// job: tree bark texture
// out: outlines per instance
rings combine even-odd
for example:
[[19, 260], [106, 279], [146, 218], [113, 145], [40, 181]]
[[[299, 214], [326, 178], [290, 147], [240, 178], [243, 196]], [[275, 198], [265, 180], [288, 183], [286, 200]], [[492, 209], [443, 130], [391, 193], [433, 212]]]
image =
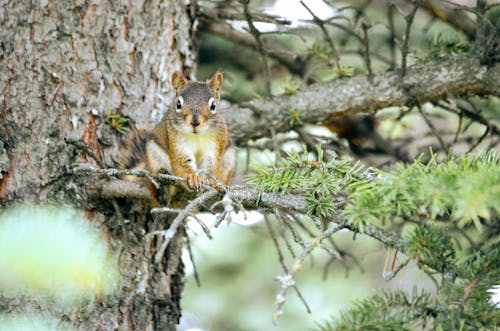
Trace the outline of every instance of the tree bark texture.
[[[74, 178], [71, 174], [72, 165], [82, 161], [81, 152], [65, 141], [84, 138], [90, 149], [109, 166], [119, 157], [116, 148], [118, 135], [106, 122], [107, 113], [128, 115], [141, 127], [152, 127], [161, 117], [174, 96], [169, 82], [172, 71], [179, 70], [190, 72], [194, 62], [191, 39], [192, 25], [185, 3], [177, 0], [157, 1], [142, 1], [102, 0], [84, 1], [48, 0], [36, 1], [23, 0], [19, 1], [0, 1], [0, 203], [5, 206], [14, 201], [64, 202], [85, 201], [82, 188], [89, 184], [85, 178]], [[181, 232], [171, 241], [160, 266], [152, 262], [155, 240], [147, 247], [145, 234], [158, 227], [164, 229], [168, 218], [154, 223], [149, 213], [138, 205], [132, 207], [110, 202], [106, 205], [87, 213], [89, 219], [99, 225], [109, 238], [111, 250], [116, 253], [121, 275], [121, 283], [117, 292], [109, 297], [100, 298], [77, 313], [40, 305], [27, 298], [8, 299], [0, 296], [0, 309], [9, 312], [20, 310], [50, 311], [80, 330], [174, 330], [180, 316], [180, 297], [183, 287], [184, 274], [181, 259], [183, 237]], [[125, 227], [122, 216], [130, 221]]]

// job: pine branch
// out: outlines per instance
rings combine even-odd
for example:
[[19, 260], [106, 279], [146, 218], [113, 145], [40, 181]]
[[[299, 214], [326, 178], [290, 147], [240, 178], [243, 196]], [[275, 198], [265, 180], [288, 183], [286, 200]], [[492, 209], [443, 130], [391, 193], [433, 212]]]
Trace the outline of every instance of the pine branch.
[[405, 292], [401, 291], [384, 292], [356, 302], [351, 309], [342, 312], [338, 319], [320, 324], [319, 330], [322, 331], [345, 330], [343, 331], [354, 330], [395, 331], [406, 330], [424, 329], [427, 322], [435, 313], [429, 293], [423, 291], [419, 292], [415, 287], [411, 295]]

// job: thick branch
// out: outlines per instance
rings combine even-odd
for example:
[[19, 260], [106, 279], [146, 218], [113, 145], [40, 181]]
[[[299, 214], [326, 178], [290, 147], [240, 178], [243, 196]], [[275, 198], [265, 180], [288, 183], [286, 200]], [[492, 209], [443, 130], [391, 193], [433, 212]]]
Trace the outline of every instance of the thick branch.
[[[227, 192], [232, 198], [240, 202], [246, 208], [257, 208], [271, 210], [280, 209], [305, 214], [308, 209], [307, 201], [304, 197], [292, 194], [277, 194], [265, 192], [244, 186], [229, 186]], [[107, 199], [120, 197], [130, 199], [141, 199], [148, 200], [149, 196], [146, 188], [143, 184], [116, 179], [111, 181], [105, 180], [99, 181], [88, 187], [90, 196], [101, 199]], [[346, 225], [344, 226], [353, 232], [364, 234], [377, 240], [402, 252], [405, 252], [405, 240], [398, 235], [373, 225], [366, 225], [362, 228], [352, 225]], [[336, 223], [342, 223], [342, 220], [336, 215], [332, 221]], [[222, 198], [224, 194], [221, 192], [218, 198]], [[95, 169], [89, 168], [89, 172]], [[81, 168], [79, 172], [83, 172]]]
[[324, 121], [330, 116], [336, 114], [350, 114], [360, 112], [374, 112], [379, 109], [394, 106], [409, 106], [456, 96], [489, 95], [500, 95], [500, 64], [496, 64], [490, 68], [480, 65], [478, 61], [471, 56], [461, 55], [442, 62], [428, 62], [408, 67], [406, 75], [402, 80], [395, 71], [374, 74], [372, 82], [364, 75], [338, 79], [326, 83], [314, 84], [293, 95], [284, 95], [271, 98], [255, 100], [240, 106], [234, 106], [230, 109], [226, 109], [225, 116], [229, 124], [234, 142], [243, 147], [249, 139], [254, 139], [268, 136], [271, 128], [278, 132], [285, 132], [292, 129], [291, 112], [298, 110], [303, 122], [315, 123]]
[[[229, 194], [235, 199], [241, 201], [243, 206], [247, 208], [258, 208], [271, 209], [280, 208], [294, 211], [302, 213], [306, 213], [307, 210], [305, 198], [294, 195], [279, 195], [266, 193], [255, 189], [243, 186], [232, 186], [228, 188]], [[109, 181], [103, 181], [91, 186], [90, 196], [109, 199], [119, 198], [150, 200], [150, 194], [145, 185], [138, 182], [133, 182], [117, 179]], [[92, 173], [96, 168], [89, 168]], [[79, 173], [85, 173], [80, 168]], [[220, 193], [221, 197], [224, 193]]]

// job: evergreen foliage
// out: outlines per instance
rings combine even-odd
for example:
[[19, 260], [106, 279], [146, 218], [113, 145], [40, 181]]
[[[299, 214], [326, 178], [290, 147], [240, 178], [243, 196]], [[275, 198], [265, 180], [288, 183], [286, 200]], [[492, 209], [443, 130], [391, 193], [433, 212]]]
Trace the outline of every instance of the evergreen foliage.
[[429, 321], [429, 316], [434, 313], [431, 307], [432, 301], [429, 294], [425, 292], [419, 292], [415, 287], [411, 296], [402, 291], [384, 292], [359, 301], [353, 305], [351, 309], [343, 312], [338, 320], [333, 322], [325, 322], [319, 325], [319, 331], [344, 330], [397, 331], [412, 330], [425, 327]]
[[500, 250], [498, 246], [500, 201], [500, 156], [492, 151], [481, 155], [449, 156], [441, 162], [431, 153], [429, 161], [424, 162], [422, 157], [408, 165], [398, 165], [393, 172], [385, 172], [375, 169], [364, 169], [359, 163], [353, 164], [350, 160], [334, 158], [325, 160], [319, 147], [316, 160], [307, 153], [292, 153], [270, 167], [259, 166], [249, 180], [264, 190], [280, 193], [292, 193], [304, 196], [307, 201], [309, 214], [326, 222], [332, 222], [347, 225], [351, 230], [369, 235], [390, 247], [395, 247], [394, 242], [372, 234], [374, 228], [399, 237], [403, 245], [397, 248], [435, 280], [437, 291], [436, 295], [415, 288], [411, 295], [398, 291], [386, 292], [361, 300], [350, 309], [343, 312], [339, 318], [319, 325], [319, 330], [418, 330], [422, 329], [441, 330], [493, 330], [500, 326], [500, 311], [490, 304], [487, 290], [500, 282]]
[[421, 158], [407, 166], [399, 165], [394, 172], [381, 174], [383, 179], [362, 190], [353, 190], [350, 196], [351, 203], [346, 208], [345, 213], [351, 223], [381, 223], [398, 218], [409, 218], [416, 221], [421, 220], [440, 220], [457, 222], [461, 228], [472, 222], [480, 231], [485, 223], [491, 223], [492, 216], [496, 217], [500, 209], [500, 176], [499, 155], [493, 152], [478, 156], [467, 155], [449, 159], [439, 164], [434, 154], [429, 162], [424, 163]]
[[255, 172], [247, 177], [248, 181], [254, 184], [264, 190], [276, 193], [295, 193], [304, 195], [308, 203], [308, 214], [324, 217], [330, 216], [335, 210], [337, 201], [332, 198], [340, 195], [351, 186], [363, 182], [366, 177], [362, 172], [363, 168], [359, 163], [352, 164], [350, 160], [343, 160], [335, 158], [331, 158], [325, 162], [323, 155], [323, 151], [318, 147], [316, 160], [308, 154], [306, 150], [301, 154], [292, 151], [286, 158], [281, 158], [272, 166], [259, 165], [254, 168]]

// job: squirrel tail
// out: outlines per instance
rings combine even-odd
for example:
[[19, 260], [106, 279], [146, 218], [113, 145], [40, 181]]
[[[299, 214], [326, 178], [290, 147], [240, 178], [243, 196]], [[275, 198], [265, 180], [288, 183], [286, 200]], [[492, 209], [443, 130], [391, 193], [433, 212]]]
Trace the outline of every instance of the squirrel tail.
[[146, 144], [150, 136], [144, 129], [140, 129], [132, 128], [128, 133], [122, 142], [121, 151], [122, 149], [122, 156], [118, 166], [119, 169], [144, 169], [145, 167]]

